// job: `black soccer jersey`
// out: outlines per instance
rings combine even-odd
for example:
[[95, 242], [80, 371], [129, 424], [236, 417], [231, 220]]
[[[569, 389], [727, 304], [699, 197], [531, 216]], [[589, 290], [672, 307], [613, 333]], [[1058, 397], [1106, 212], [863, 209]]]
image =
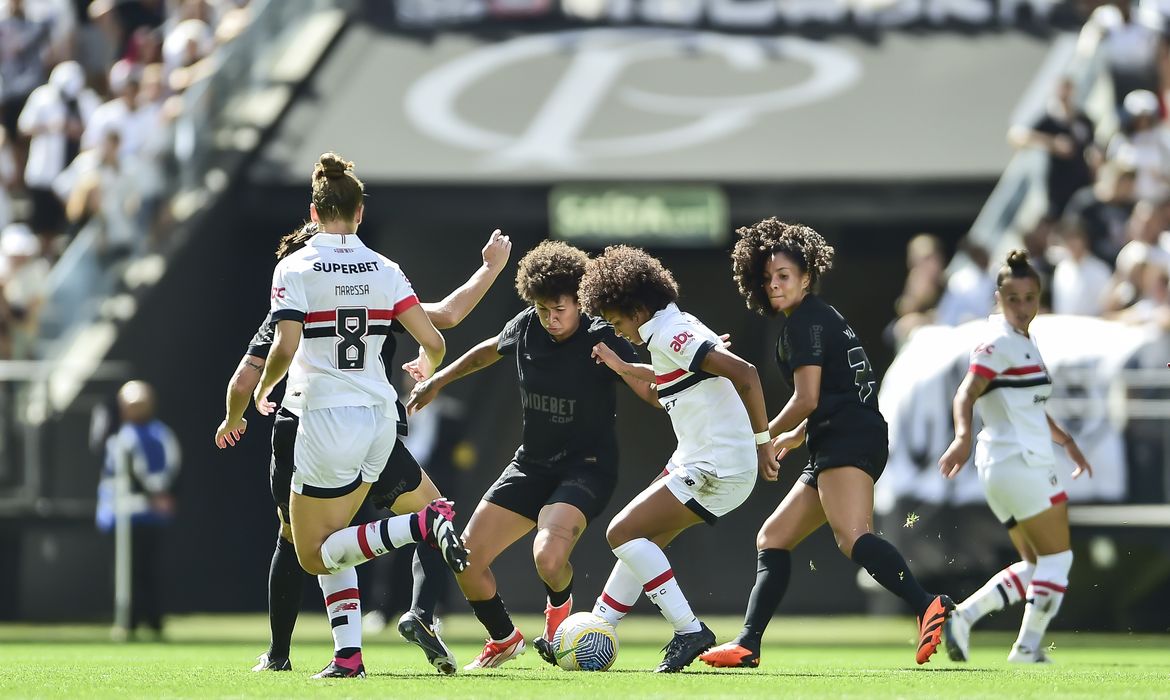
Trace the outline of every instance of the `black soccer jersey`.
[[802, 366], [816, 365], [822, 368], [818, 405], [809, 417], [809, 433], [814, 433], [825, 420], [842, 410], [851, 407], [862, 407], [878, 411], [877, 394], [878, 384], [869, 360], [856, 335], [839, 312], [816, 295], [809, 294], [787, 319], [777, 343], [777, 361], [785, 377], [792, 383], [795, 369]]
[[523, 440], [515, 459], [551, 467], [583, 458], [602, 456], [616, 456], [616, 384], [621, 377], [591, 357], [592, 347], [603, 341], [620, 357], [629, 362], [637, 362], [637, 356], [632, 345], [618, 336], [610, 323], [581, 314], [579, 329], [568, 339], [557, 343], [541, 325], [534, 308], [529, 307], [510, 321], [499, 335], [496, 349], [500, 354], [515, 356], [523, 413]]

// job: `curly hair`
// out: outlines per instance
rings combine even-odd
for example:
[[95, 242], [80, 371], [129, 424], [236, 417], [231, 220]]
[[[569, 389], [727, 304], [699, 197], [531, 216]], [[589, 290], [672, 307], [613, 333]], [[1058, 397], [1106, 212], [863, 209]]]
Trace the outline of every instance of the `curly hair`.
[[281, 260], [304, 247], [307, 243], [315, 234], [319, 232], [319, 225], [315, 222], [310, 221], [304, 223], [301, 227], [287, 234], [280, 239], [275, 255], [278, 260]]
[[1007, 279], [1034, 279], [1038, 286], [1042, 286], [1040, 276], [1037, 270], [1031, 265], [1027, 251], [1020, 249], [1016, 249], [1009, 252], [1006, 258], [1005, 263], [1000, 269], [997, 275], [996, 286], [1001, 288]]
[[364, 193], [364, 184], [354, 173], [354, 163], [343, 159], [335, 153], [328, 152], [321, 155], [313, 170], [312, 179], [312, 201], [321, 220], [328, 221], [353, 221], [363, 201]]
[[579, 283], [585, 272], [588, 255], [583, 251], [563, 242], [546, 240], [540, 243], [522, 257], [518, 264], [515, 286], [519, 296], [531, 305], [538, 300], [552, 301], [566, 295], [577, 299]]
[[832, 268], [835, 251], [815, 229], [802, 224], [783, 222], [772, 216], [753, 225], [739, 228], [736, 232], [739, 238], [732, 251], [733, 276], [748, 308], [764, 315], [775, 315], [764, 288], [764, 269], [769, 258], [775, 253], [783, 253], [794, 261], [802, 272], [810, 276], [810, 290], [815, 290], [821, 277]]
[[640, 249], [624, 245], [608, 246], [601, 255], [589, 261], [585, 275], [581, 281], [579, 294], [583, 308], [592, 315], [600, 315], [604, 311], [617, 312], [628, 317], [641, 309], [653, 314], [679, 298], [679, 287], [670, 271], [665, 268], [659, 260]]

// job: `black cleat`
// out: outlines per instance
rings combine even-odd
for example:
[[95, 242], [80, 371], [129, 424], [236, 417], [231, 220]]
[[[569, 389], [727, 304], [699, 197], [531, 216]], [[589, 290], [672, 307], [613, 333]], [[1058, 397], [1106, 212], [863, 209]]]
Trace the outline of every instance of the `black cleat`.
[[359, 665], [357, 669], [351, 669], [337, 664], [336, 661], [331, 661], [330, 664], [318, 673], [310, 677], [314, 679], [341, 678], [365, 678], [366, 675], [364, 665]]
[[397, 628], [401, 636], [406, 640], [420, 647], [424, 652], [428, 661], [442, 674], [449, 675], [455, 674], [457, 668], [455, 658], [433, 627], [428, 625], [417, 615], [409, 610], [401, 617]]
[[672, 639], [664, 648], [665, 653], [663, 661], [656, 668], [654, 672], [671, 673], [680, 671], [691, 663], [702, 653], [714, 645], [716, 641], [715, 635], [704, 623], [700, 623], [702, 628], [697, 632], [691, 633], [676, 633]]
[[469, 566], [469, 553], [455, 531], [453, 520], [454, 515], [453, 502], [440, 498], [431, 502], [418, 513], [418, 524], [423, 541], [441, 552], [447, 565], [457, 574], [463, 571]]
[[533, 645], [542, 659], [550, 664], [554, 666], [558, 666], [555, 652], [551, 642], [542, 637], [538, 637], [533, 641]]
[[272, 671], [292, 671], [291, 661], [287, 658], [271, 657], [267, 652], [258, 657], [258, 663], [251, 669], [253, 672]]

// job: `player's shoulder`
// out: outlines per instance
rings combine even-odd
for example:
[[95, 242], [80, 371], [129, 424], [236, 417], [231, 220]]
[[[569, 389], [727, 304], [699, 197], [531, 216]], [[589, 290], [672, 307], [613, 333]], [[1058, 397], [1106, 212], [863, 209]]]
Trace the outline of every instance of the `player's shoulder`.
[[320, 253], [312, 245], [306, 245], [299, 249], [279, 260], [276, 266], [277, 270], [298, 272], [310, 268], [313, 261], [319, 259]]

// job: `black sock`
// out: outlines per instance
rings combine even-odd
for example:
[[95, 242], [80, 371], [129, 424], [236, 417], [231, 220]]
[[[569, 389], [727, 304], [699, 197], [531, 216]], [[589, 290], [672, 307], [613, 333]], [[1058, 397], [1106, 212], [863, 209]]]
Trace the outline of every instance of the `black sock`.
[[292, 636], [302, 600], [304, 572], [298, 560], [293, 543], [279, 536], [269, 571], [269, 608], [271, 641], [269, 651], [270, 658], [288, 658]]
[[361, 652], [361, 647], [346, 647], [334, 652], [335, 658], [348, 659], [356, 654]]
[[756, 581], [749, 598], [743, 630], [737, 639], [738, 643], [758, 649], [764, 632], [786, 592], [790, 580], [791, 568], [791, 551], [781, 549], [766, 549], [758, 552]]
[[864, 567], [879, 584], [908, 603], [919, 616], [923, 615], [933, 599], [932, 595], [925, 591], [913, 575], [903, 557], [893, 545], [871, 533], [866, 533], [856, 540], [853, 547], [852, 560]]
[[498, 593], [492, 599], [480, 601], [468, 601], [474, 613], [477, 618], [486, 629], [493, 640], [503, 640], [510, 636], [515, 628]]
[[[421, 528], [419, 522], [419, 515], [416, 513], [410, 515], [410, 522], [409, 524], [411, 535], [416, 543], [422, 543], [423, 540]], [[389, 546], [389, 542], [385, 543]]]
[[420, 543], [416, 547], [412, 564], [413, 578], [413, 587], [411, 611], [429, 626], [433, 625], [436, 605], [446, 587], [446, 583], [451, 574], [440, 551], [424, 543]]
[[572, 592], [572, 578], [562, 591], [555, 591], [546, 583], [544, 584], [547, 592], [549, 604], [555, 607], [559, 607], [569, 600]]

